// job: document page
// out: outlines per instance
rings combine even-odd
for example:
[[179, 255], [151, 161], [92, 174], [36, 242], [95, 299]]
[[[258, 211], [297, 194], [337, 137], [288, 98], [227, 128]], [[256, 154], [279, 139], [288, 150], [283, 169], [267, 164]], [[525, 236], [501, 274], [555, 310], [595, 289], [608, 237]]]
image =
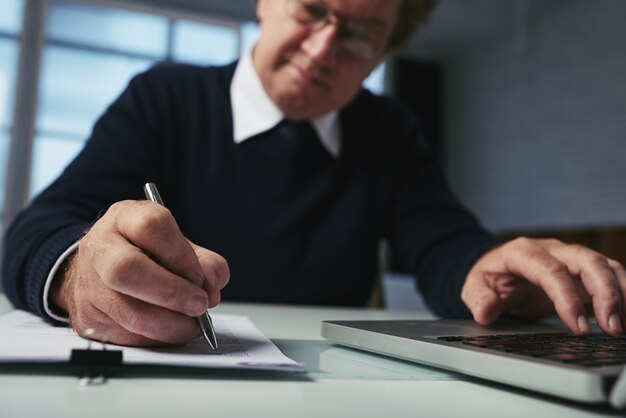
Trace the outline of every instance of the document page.
[[[123, 361], [125, 365], [154, 365], [211, 368], [258, 369], [267, 370], [303, 371], [305, 367], [287, 357], [244, 316], [211, 314], [219, 346], [217, 353], [211, 349], [201, 336], [184, 346], [161, 348], [133, 348], [107, 344], [106, 349], [123, 350]], [[91, 342], [81, 337], [68, 327], [54, 327], [38, 317], [23, 311], [17, 310], [0, 317], [0, 362], [69, 362], [72, 348], [83, 349], [101, 350], [104, 346], [98, 342]]]

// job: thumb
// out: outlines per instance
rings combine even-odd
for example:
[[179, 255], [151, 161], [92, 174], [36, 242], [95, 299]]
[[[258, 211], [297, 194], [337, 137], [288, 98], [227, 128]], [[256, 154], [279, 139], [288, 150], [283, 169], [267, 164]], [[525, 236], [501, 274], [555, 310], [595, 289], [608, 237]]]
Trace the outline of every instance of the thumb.
[[498, 294], [483, 281], [479, 281], [472, 283], [466, 283], [462, 293], [462, 299], [472, 314], [475, 321], [482, 325], [488, 325], [497, 320], [503, 311], [504, 305]]

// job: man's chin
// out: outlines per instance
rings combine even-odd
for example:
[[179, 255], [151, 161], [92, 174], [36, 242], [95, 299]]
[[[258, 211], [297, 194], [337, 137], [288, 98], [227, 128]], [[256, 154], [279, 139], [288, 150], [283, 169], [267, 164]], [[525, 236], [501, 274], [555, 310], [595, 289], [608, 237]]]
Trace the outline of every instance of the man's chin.
[[283, 112], [287, 119], [296, 120], [305, 120], [314, 119], [321, 116], [327, 112], [318, 112], [312, 111], [308, 109], [295, 109], [291, 108]]
[[322, 107], [316, 105], [312, 100], [308, 99], [306, 95], [297, 95], [277, 104], [280, 109], [287, 119], [312, 119], [321, 116], [329, 111]]

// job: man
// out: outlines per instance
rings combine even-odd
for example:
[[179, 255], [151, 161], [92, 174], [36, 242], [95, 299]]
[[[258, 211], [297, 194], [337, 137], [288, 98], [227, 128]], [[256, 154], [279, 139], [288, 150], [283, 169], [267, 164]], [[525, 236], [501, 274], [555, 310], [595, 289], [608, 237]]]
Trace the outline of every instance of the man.
[[[79, 333], [91, 328], [122, 345], [182, 344], [199, 334], [194, 318], [224, 298], [244, 301], [357, 305], [365, 302], [376, 275], [376, 249], [380, 238], [387, 238], [395, 252], [417, 276], [419, 286], [435, 312], [447, 316], [472, 315], [478, 323], [489, 324], [505, 313], [536, 319], [557, 313], [570, 330], [580, 335], [590, 332], [584, 306], [591, 302], [600, 327], [611, 336], [621, 334], [625, 313], [626, 272], [620, 264], [588, 249], [551, 240], [520, 239], [500, 245], [451, 196], [431, 151], [419, 136], [419, 127], [409, 113], [393, 102], [360, 90], [361, 82], [393, 48], [404, 40], [435, 2], [428, 0], [259, 0], [256, 8], [262, 31], [257, 45], [235, 65], [207, 69], [184, 66], [161, 66], [137, 77], [97, 124], [84, 150], [65, 172], [22, 213], [8, 232], [3, 275], [8, 296], [17, 305], [53, 319], [68, 320]], [[141, 186], [155, 180], [169, 209], [141, 199]]]

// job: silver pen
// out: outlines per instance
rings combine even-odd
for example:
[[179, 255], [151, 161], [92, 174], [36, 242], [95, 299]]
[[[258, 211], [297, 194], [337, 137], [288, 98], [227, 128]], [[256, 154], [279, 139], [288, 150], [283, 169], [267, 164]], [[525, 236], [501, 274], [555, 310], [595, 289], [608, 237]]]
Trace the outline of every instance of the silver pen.
[[[219, 350], [216, 336], [212, 322], [212, 320], [207, 310], [201, 316], [197, 317], [198, 322], [204, 337], [208, 344], [215, 351]], [[157, 189], [155, 183], [146, 183], [144, 186], [144, 192], [147, 199], [155, 203], [165, 206]]]

